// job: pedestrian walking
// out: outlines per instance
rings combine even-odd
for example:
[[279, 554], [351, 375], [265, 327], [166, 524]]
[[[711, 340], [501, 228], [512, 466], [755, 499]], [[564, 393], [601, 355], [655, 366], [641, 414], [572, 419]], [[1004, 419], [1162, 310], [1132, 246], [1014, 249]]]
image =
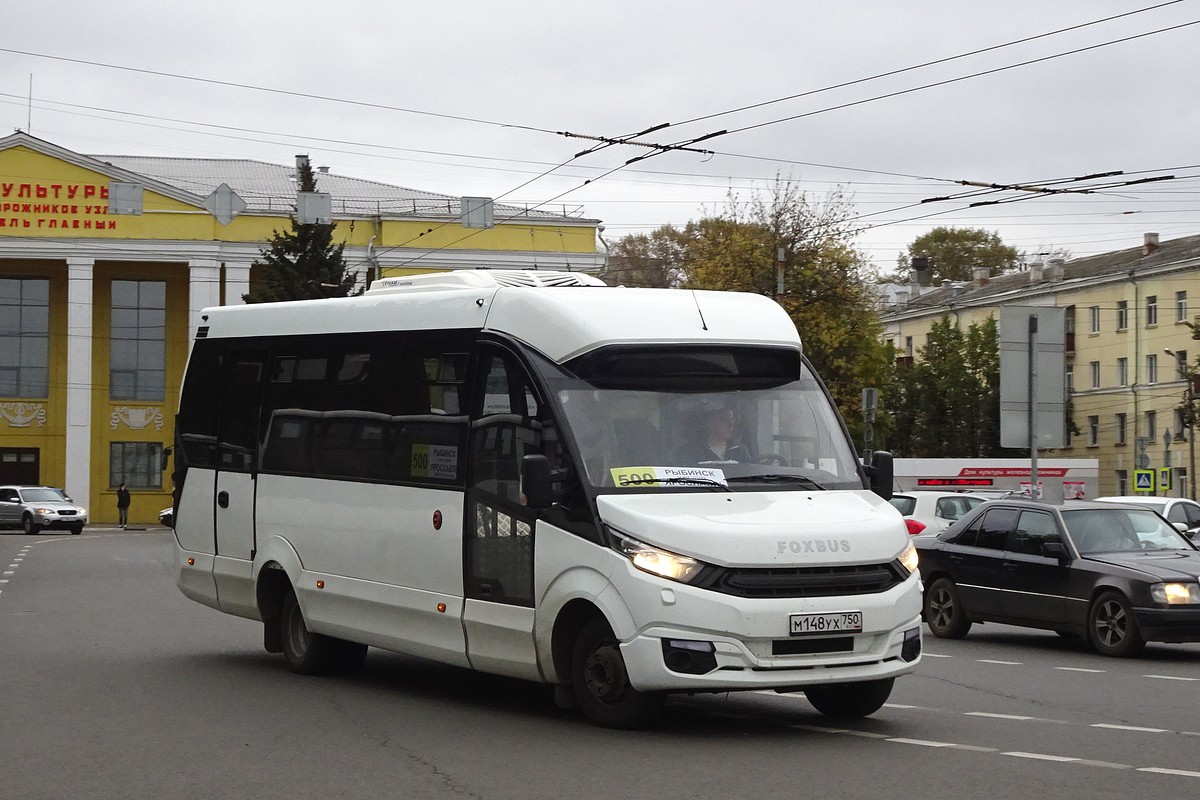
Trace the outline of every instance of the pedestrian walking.
[[126, 528], [128, 519], [128, 511], [131, 501], [130, 493], [126, 487], [126, 485], [123, 481], [119, 486], [117, 492], [117, 504], [119, 520], [119, 527], [123, 529]]

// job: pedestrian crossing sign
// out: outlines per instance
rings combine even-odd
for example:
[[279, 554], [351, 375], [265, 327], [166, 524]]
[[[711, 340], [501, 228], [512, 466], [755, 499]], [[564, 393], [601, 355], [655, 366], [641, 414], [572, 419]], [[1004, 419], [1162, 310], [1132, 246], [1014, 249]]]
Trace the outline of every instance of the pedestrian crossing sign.
[[1134, 471], [1134, 485], [1135, 491], [1142, 492], [1142, 491], [1151, 492], [1155, 491], [1155, 471], [1151, 469], [1138, 469]]
[[1168, 467], [1163, 467], [1158, 469], [1158, 491], [1169, 491], [1172, 487], [1172, 483], [1171, 479], [1172, 475], [1172, 468]]

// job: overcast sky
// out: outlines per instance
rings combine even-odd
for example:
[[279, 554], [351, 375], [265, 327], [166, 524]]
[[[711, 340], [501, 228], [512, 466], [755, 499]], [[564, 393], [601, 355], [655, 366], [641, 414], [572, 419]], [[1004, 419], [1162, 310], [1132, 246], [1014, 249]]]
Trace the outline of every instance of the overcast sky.
[[[1200, 23], [1200, 0], [1156, 4], [1151, 0], [906, 0], [743, 2], [602, 1], [405, 3], [388, 0], [169, 3], [131, 0], [11, 4], [0, 27], [0, 132], [18, 128], [81, 153], [256, 159], [289, 165], [300, 152], [334, 172], [443, 194], [493, 196], [509, 203], [579, 207], [604, 223], [608, 240], [721, 211], [730, 190], [745, 199], [780, 174], [794, 178], [817, 200], [838, 185], [850, 191], [864, 227], [857, 244], [883, 272], [908, 243], [935, 226], [984, 227], [1027, 253], [1066, 248], [1075, 257], [1136, 246], [1148, 230], [1168, 239], [1200, 232]], [[968, 192], [953, 180], [1079, 188], [1159, 175], [1175, 179], [1073, 195], [1039, 196], [1011, 191], [913, 206], [924, 199]], [[555, 132], [618, 138], [666, 123], [639, 141], [669, 145], [726, 129], [729, 133], [693, 145], [714, 155], [615, 145], [572, 159], [596, 143]], [[1114, 171], [1125, 175], [1070, 184], [1051, 181]], [[1018, 198], [1022, 201], [970, 208], [969, 202]], [[619, 170], [629, 158], [658, 153]]]

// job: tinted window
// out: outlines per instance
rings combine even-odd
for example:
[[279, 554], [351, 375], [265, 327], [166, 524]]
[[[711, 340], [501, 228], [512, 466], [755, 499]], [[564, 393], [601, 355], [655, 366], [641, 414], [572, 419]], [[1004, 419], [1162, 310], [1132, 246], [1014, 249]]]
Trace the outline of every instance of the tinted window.
[[199, 467], [213, 467], [216, 462], [215, 448], [220, 380], [220, 354], [221, 342], [214, 340], [197, 340], [194, 344], [191, 356], [189, 360], [182, 393], [176, 433], [183, 464]]
[[1062, 541], [1052, 514], [1034, 511], [1021, 511], [1018, 519], [1013, 550], [1020, 553], [1039, 556], [1043, 555], [1042, 548], [1044, 544]]
[[1166, 516], [1167, 516], [1168, 521], [1175, 523], [1175, 522], [1186, 523], [1185, 505], [1181, 503], [1173, 505]]
[[983, 502], [975, 498], [964, 497], [953, 497], [939, 498], [936, 505], [935, 515], [943, 519], [956, 520], [966, 515], [970, 510]]
[[961, 528], [952, 528], [939, 536], [942, 540], [953, 544], [965, 546], [974, 546], [977, 540], [979, 531], [981, 527], [983, 514], [975, 517], [973, 521]]
[[1015, 509], [991, 509], [984, 514], [983, 520], [975, 546], [988, 549], [1003, 550], [1006, 546], [1008, 534], [1014, 527], [1020, 512]]
[[916, 504], [915, 498], [901, 495], [894, 495], [889, 502], [904, 516], [910, 515], [914, 512]]

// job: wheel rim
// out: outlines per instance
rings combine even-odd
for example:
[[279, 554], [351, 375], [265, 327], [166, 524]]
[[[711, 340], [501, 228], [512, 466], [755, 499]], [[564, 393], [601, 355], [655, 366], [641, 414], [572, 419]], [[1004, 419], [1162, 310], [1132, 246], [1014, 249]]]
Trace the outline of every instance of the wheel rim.
[[949, 627], [954, 617], [955, 611], [953, 599], [948, 590], [941, 588], [932, 593], [929, 604], [929, 625], [938, 630], [944, 630]]
[[629, 692], [629, 685], [622, 657], [615, 643], [605, 643], [598, 646], [589, 653], [584, 663], [584, 678], [589, 694], [599, 702], [609, 706], [618, 705]]
[[308, 646], [308, 632], [298, 605], [294, 605], [286, 619], [285, 632], [289, 652], [298, 658], [303, 658]]
[[24, 529], [26, 533], [33, 533], [33, 525], [31, 517], [26, 516], [24, 519]]
[[1098, 607], [1094, 626], [1096, 639], [1104, 646], [1111, 648], [1117, 646], [1125, 639], [1128, 628], [1128, 617], [1122, 605], [1118, 602], [1110, 600], [1103, 603]]

